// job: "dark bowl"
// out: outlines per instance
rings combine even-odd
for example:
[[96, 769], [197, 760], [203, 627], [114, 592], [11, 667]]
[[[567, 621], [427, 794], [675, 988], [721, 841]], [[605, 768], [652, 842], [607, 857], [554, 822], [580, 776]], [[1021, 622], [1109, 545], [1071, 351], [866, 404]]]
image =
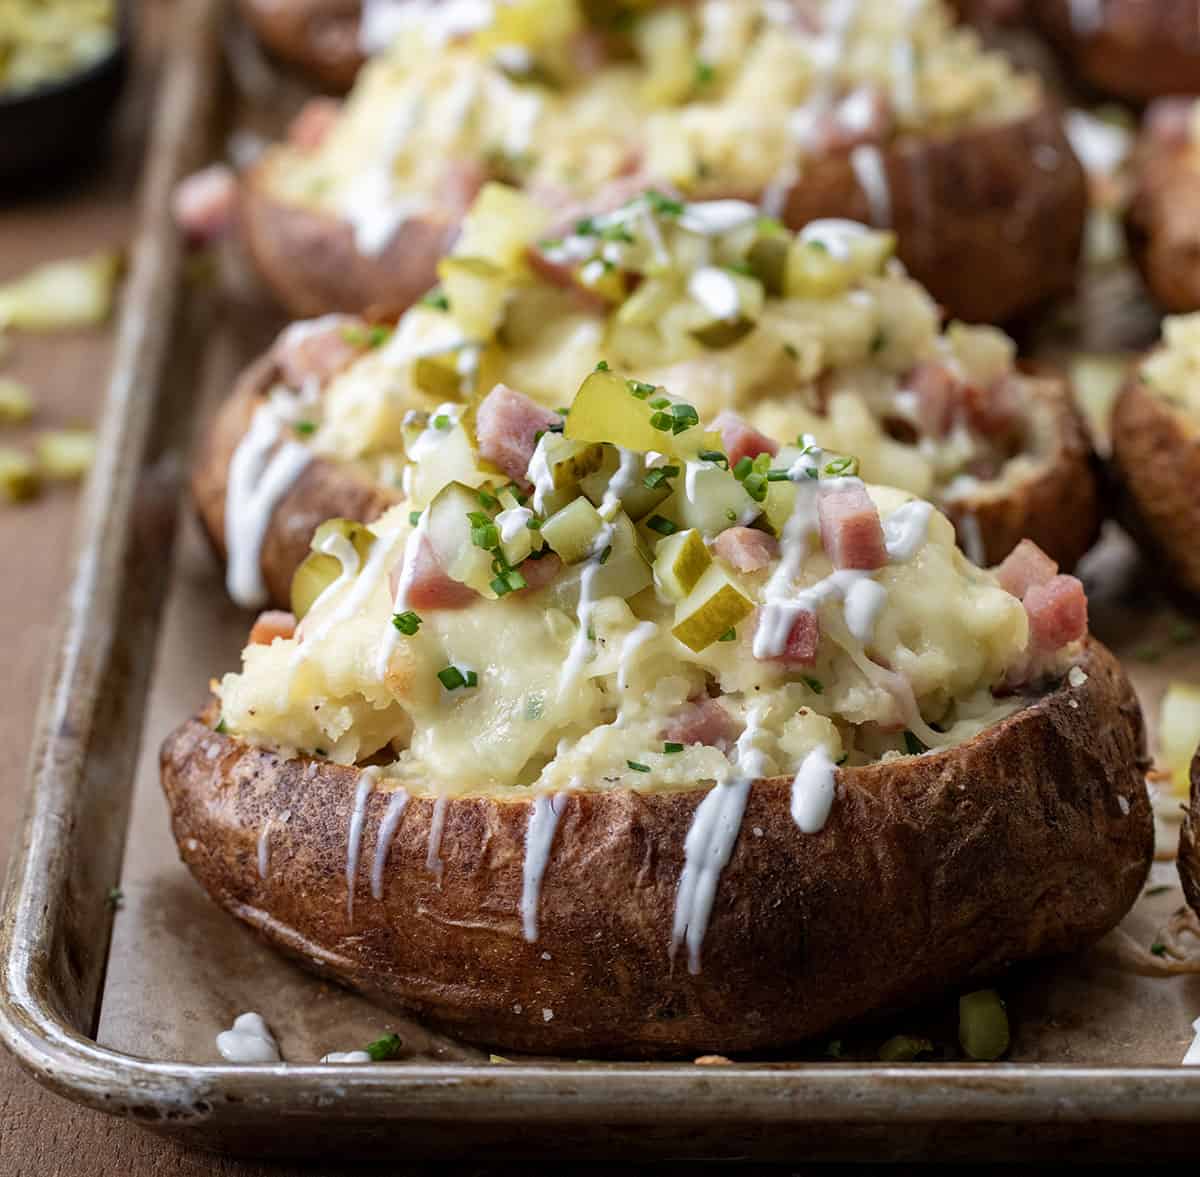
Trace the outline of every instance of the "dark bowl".
[[128, 69], [131, 16], [131, 4], [121, 4], [115, 45], [107, 55], [76, 73], [9, 97], [0, 90], [0, 181], [9, 184], [55, 171], [64, 171], [96, 157], [105, 140], [108, 123], [123, 86]]

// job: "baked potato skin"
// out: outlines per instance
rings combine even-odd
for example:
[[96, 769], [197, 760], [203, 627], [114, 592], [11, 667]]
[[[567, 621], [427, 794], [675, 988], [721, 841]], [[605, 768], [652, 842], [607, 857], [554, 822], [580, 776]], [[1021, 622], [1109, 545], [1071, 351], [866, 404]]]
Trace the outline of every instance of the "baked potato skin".
[[[519, 1051], [634, 1057], [747, 1052], [795, 1043], [876, 1011], [900, 1008], [1024, 958], [1079, 949], [1118, 923], [1140, 892], [1152, 856], [1152, 821], [1144, 784], [1142, 715], [1113, 655], [1091, 642], [1081, 662], [1089, 677], [1079, 688], [1060, 687], [960, 748], [899, 762], [838, 771], [838, 798], [822, 833], [802, 835], [789, 815], [790, 780], [759, 780], [752, 788], [740, 837], [720, 881], [697, 976], [688, 973], [685, 953], [669, 958], [674, 903], [690, 821], [704, 794], [698, 790], [647, 795], [621, 790], [571, 794], [565, 801], [541, 890], [538, 941], [524, 941], [519, 910], [529, 801], [475, 796], [451, 800], [446, 808], [440, 883], [425, 869], [433, 801], [410, 799], [386, 858], [381, 899], [373, 898], [369, 884], [386, 794], [369, 795], [351, 919], [347, 911], [347, 827], [361, 770], [279, 755], [214, 732], [215, 707], [180, 727], [162, 746], [162, 779], [183, 861], [219, 904], [306, 966], [467, 1039]], [[259, 831], [286, 809], [291, 817], [271, 829], [266, 877], [257, 872]]]
[[1130, 529], [1144, 549], [1194, 605], [1200, 598], [1200, 547], [1195, 540], [1200, 533], [1200, 498], [1196, 495], [1200, 480], [1200, 433], [1188, 427], [1188, 422], [1136, 379], [1127, 384], [1114, 405], [1112, 424], [1112, 462], [1121, 493], [1121, 505]]
[[359, 46], [359, 33], [362, 9], [360, 0], [238, 0], [242, 15], [263, 45], [278, 59], [297, 68], [328, 90], [343, 92], [351, 87], [364, 58]]
[[[290, 609], [290, 587], [294, 570], [307, 555], [312, 534], [321, 523], [335, 516], [371, 522], [403, 496], [374, 482], [351, 465], [316, 456], [278, 503], [269, 522], [261, 554], [261, 569], [271, 603]], [[198, 515], [219, 559], [224, 562], [228, 554], [225, 533], [225, 506], [230, 464], [238, 444], [250, 426], [251, 419], [277, 377], [278, 368], [270, 352], [251, 365], [240, 378], [231, 396], [223, 403], [206, 436], [192, 470], [191, 489]]]
[[[1058, 113], [1047, 105], [1024, 119], [942, 138], [902, 141], [881, 153], [891, 204], [890, 226], [898, 234], [898, 252], [906, 267], [954, 317], [990, 324], [1007, 320], [1073, 288], [1087, 205], [1085, 173], [1067, 142]], [[872, 223], [871, 203], [846, 153], [817, 161], [790, 192], [782, 219], [796, 229], [812, 219], [837, 216]]]
[[1177, 865], [1185, 897], [1189, 905], [1196, 913], [1200, 915], [1200, 835], [1197, 831], [1197, 826], [1200, 822], [1200, 749], [1192, 761], [1190, 771], [1190, 796], [1181, 829]]
[[1165, 144], [1144, 133], [1134, 156], [1134, 184], [1126, 220], [1126, 232], [1131, 254], [1156, 302], [1168, 312], [1179, 313], [1200, 309], [1200, 172], [1193, 162], [1194, 152], [1187, 146]]
[[1039, 0], [1028, 9], [1044, 34], [1056, 45], [1077, 77], [1091, 87], [1128, 101], [1143, 102], [1162, 95], [1200, 93], [1200, 9], [1193, 0], [1094, 0], [1097, 27], [1089, 33], [1072, 14], [1072, 0]]
[[1067, 383], [1060, 379], [1038, 379], [1031, 382], [1034, 402], [1053, 417], [1057, 442], [1055, 450], [1036, 475], [1009, 488], [1006, 494], [988, 493], [986, 487], [976, 494], [955, 499], [944, 508], [962, 538], [965, 534], [964, 519], [970, 516], [976, 521], [987, 567], [1000, 563], [1024, 537], [1034, 541], [1066, 570], [1074, 567], [1095, 542], [1105, 514], [1096, 459], [1087, 430]]
[[281, 304], [296, 317], [310, 317], [336, 311], [385, 316], [401, 314], [437, 282], [437, 261], [449, 250], [460, 228], [458, 216], [427, 214], [407, 219], [378, 254], [364, 254], [357, 249], [351, 224], [325, 212], [280, 198], [270, 177], [286, 156], [278, 150], [270, 151], [244, 174], [239, 185], [239, 229], [242, 241], [258, 273]]

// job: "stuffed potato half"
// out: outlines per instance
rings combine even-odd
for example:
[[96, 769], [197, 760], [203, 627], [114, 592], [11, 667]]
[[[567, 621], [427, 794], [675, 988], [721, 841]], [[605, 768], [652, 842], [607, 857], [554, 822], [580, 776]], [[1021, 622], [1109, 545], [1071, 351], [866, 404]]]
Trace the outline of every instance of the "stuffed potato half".
[[1115, 403], [1112, 420], [1112, 463], [1120, 485], [1127, 520], [1137, 539], [1183, 593], [1194, 600], [1200, 596], [1200, 555], [1194, 539], [1200, 526], [1200, 350], [1200, 316], [1192, 315], [1165, 319], [1163, 344], [1142, 361]]
[[703, 420], [712, 422], [735, 461], [759, 445], [809, 432], [858, 457], [865, 476], [934, 500], [950, 515], [969, 554], [980, 564], [996, 564], [1027, 536], [1068, 568], [1089, 548], [1099, 526], [1100, 504], [1087, 435], [1062, 381], [1027, 377], [1016, 368], [1014, 344], [998, 330], [953, 323], [943, 330], [933, 300], [890, 257], [895, 238], [843, 220], [818, 220], [796, 235], [741, 201], [682, 202], [650, 190], [607, 215], [587, 218], [565, 237], [546, 240], [537, 206], [511, 189], [490, 184], [478, 199], [455, 250], [439, 267], [444, 282], [393, 327], [336, 315], [293, 325], [245, 376], [219, 416], [193, 473], [194, 498], [219, 554], [232, 552], [230, 589], [243, 604], [286, 603], [290, 579], [317, 521], [335, 514], [368, 521], [402, 497], [417, 471], [423, 427], [446, 410], [469, 420], [482, 395], [501, 379], [550, 408], [600, 362], [610, 362], [650, 383], [685, 384]]
[[1026, 540], [993, 573], [974, 567], [956, 549], [952, 525], [927, 502], [858, 480], [854, 460], [808, 438], [737, 463], [711, 461], [713, 439], [689, 402], [603, 367], [585, 380], [564, 418], [499, 384], [476, 409], [477, 472], [451, 468], [452, 431], [439, 438], [442, 477], [368, 527], [344, 519], [324, 523], [293, 583], [294, 614], [263, 614], [240, 671], [217, 684], [218, 702], [163, 746], [163, 779], [182, 856], [217, 901], [309, 965], [470, 1038], [516, 1049], [638, 1055], [773, 1048], [918, 999], [1021, 958], [1083, 946], [1115, 924], [1137, 896], [1153, 849], [1137, 703], [1113, 658], [1088, 638], [1083, 587]]
[[653, 6], [619, 26], [589, 24], [569, 2], [525, 0], [466, 33], [426, 21], [365, 68], [339, 118], [303, 121], [298, 139], [269, 151], [242, 183], [242, 222], [246, 244], [267, 282], [293, 314], [403, 309], [430, 283], [436, 253], [424, 244], [451, 233], [474, 192], [489, 178], [520, 184], [547, 207], [565, 211], [608, 199], [613, 185], [656, 183], [695, 199], [744, 195], [795, 227], [825, 215], [849, 216], [897, 231], [901, 259], [953, 314], [974, 321], [1003, 321], [1071, 287], [1086, 208], [1085, 181], [1049, 99], [1034, 78], [1016, 74], [1003, 58], [980, 50], [969, 30], [956, 29], [937, 0], [897, 5], [878, 0], [810, 5], [784, 19], [780, 7], [753, 0]]

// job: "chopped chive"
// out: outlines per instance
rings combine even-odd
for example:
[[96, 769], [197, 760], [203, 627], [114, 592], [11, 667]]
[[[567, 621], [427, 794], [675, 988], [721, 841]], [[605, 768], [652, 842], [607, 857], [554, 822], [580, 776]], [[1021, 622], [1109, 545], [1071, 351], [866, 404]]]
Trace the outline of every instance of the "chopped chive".
[[422, 618], [415, 612], [410, 610], [393, 615], [392, 622], [396, 629], [404, 635], [409, 636], [416, 634], [422, 623]]
[[677, 217], [683, 214], [685, 205], [681, 202], [668, 197], [652, 189], [643, 194], [645, 199], [655, 213], [661, 216]]
[[720, 642], [731, 642], [736, 640], [736, 628], [730, 628], [716, 639]]
[[106, 905], [113, 911], [119, 910], [123, 906], [124, 898], [122, 888], [114, 886], [109, 888], [106, 895]]
[[473, 670], [467, 670], [465, 677], [465, 684], [468, 688], [477, 686], [478, 682], [478, 678], [477, 673]]
[[669, 413], [662, 411], [657, 411], [650, 417], [650, 423], [653, 428], [664, 432], [668, 432], [672, 430], [674, 422], [673, 417]]
[[631, 379], [626, 379], [626, 385], [631, 395], [640, 400], [646, 400], [655, 389], [655, 385]]
[[669, 754], [674, 754], [682, 752], [684, 749], [684, 744], [676, 742], [665, 742], [663, 748], [664, 753]]
[[576, 222], [574, 228], [574, 234], [578, 236], [597, 236], [598, 230], [595, 219], [591, 217], [585, 217]]
[[668, 397], [658, 397], [649, 402], [650, 407], [657, 409], [668, 409], [672, 404], [672, 403]]
[[810, 690], [819, 695], [823, 693], [823, 685], [820, 680], [810, 676], [801, 676], [802, 681]]
[[1167, 949], [1165, 944], [1160, 942], [1156, 942], [1150, 946], [1150, 953], [1157, 957], [1163, 957], [1166, 955]]
[[223, 716], [219, 718], [214, 730], [217, 734], [225, 734], [228, 730], [226, 722]]
[[735, 478], [741, 481], [753, 470], [753, 461], [747, 456], [743, 456], [732, 468], [732, 472]]
[[673, 433], [678, 434], [699, 424], [699, 416], [697, 410], [691, 404], [674, 404], [671, 411], [674, 418]]
[[613, 548], [611, 544], [608, 544], [599, 555], [598, 563], [602, 566], [607, 563], [612, 554]]
[[839, 766], [844, 765], [848, 761], [849, 757], [849, 753], [845, 753], [836, 761], [836, 765]]
[[457, 691], [459, 686], [468, 686], [467, 676], [456, 666], [444, 666], [438, 673], [438, 681], [449, 691]]
[[409, 514], [409, 521], [412, 526], [418, 526], [422, 513], [419, 511], [411, 511]]
[[446, 414], [438, 414], [432, 418], [432, 424], [435, 429], [441, 431], [448, 430], [451, 426], [451, 418]]
[[648, 489], [657, 489], [669, 478], [678, 477], [681, 468], [672, 464], [652, 469], [646, 473], [643, 479], [643, 485]]
[[607, 361], [601, 360], [596, 364], [595, 371], [610, 371], [610, 367]]
[[543, 520], [535, 516], [531, 516], [526, 522], [526, 529], [536, 532], [541, 530], [543, 524]]
[[628, 760], [627, 765], [631, 770], [642, 773], [648, 773], [652, 771], [649, 766], [636, 762]]
[[726, 469], [729, 469], [729, 461], [727, 455], [720, 451], [710, 450], [703, 450], [698, 453], [698, 458], [703, 461], [718, 465]]
[[365, 1047], [365, 1051], [374, 1062], [386, 1061], [395, 1057], [401, 1048], [402, 1042], [397, 1034], [392, 1033], [384, 1036], [372, 1042]]
[[295, 422], [294, 427], [295, 432], [303, 436], [310, 435], [316, 431], [317, 427], [314, 422], [306, 420]]
[[489, 510], [499, 505], [499, 500], [485, 489], [480, 488], [478, 492], [478, 498], [481, 505]]
[[766, 474], [766, 478], [768, 482], [777, 482], [789, 480], [789, 471], [785, 469], [771, 469]]
[[786, 342], [783, 346], [783, 350], [788, 357], [794, 360], [799, 358], [799, 352], [795, 345]]
[[499, 532], [491, 518], [485, 512], [468, 512], [468, 518], [471, 524], [471, 538], [474, 545], [485, 550], [495, 549], [499, 543]]
[[849, 455], [834, 459], [826, 464], [823, 472], [829, 477], [852, 476], [858, 473], [858, 459]]
[[445, 293], [439, 288], [435, 288], [420, 299], [422, 304], [431, 308], [447, 312], [450, 308], [449, 300]]
[[922, 742], [909, 730], [905, 730], [904, 735], [904, 740], [907, 753], [911, 755], [918, 755], [927, 750]]
[[661, 535], [665, 536], [669, 536], [675, 533], [678, 529], [676, 524], [660, 515], [655, 514], [647, 521], [646, 526]]
[[694, 75], [695, 85], [702, 87], [710, 85], [715, 80], [715, 69], [713, 65], [698, 58], [695, 63]]

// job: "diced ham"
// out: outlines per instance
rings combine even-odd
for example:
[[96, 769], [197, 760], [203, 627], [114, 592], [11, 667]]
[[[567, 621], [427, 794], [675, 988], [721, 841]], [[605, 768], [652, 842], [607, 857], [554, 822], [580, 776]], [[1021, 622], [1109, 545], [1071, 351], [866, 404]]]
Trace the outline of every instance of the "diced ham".
[[1021, 419], [1023, 403], [1020, 377], [1014, 376], [1001, 378], [986, 386], [970, 383], [960, 384], [957, 389], [969, 426], [977, 433], [985, 437], [996, 438], [1010, 434]]
[[921, 433], [934, 437], [944, 436], [949, 430], [953, 417], [956, 379], [945, 365], [930, 361], [918, 364], [908, 375], [903, 383], [903, 388], [916, 396], [916, 415]]
[[293, 613], [279, 610], [267, 610], [258, 615], [249, 633], [248, 645], [269, 645], [276, 639], [289, 639], [294, 636], [297, 622]]
[[1196, 100], [1192, 97], [1172, 96], [1157, 99], [1148, 106], [1144, 118], [1144, 134], [1153, 142], [1165, 148], [1182, 148], [1190, 144]]
[[700, 744], [717, 747], [725, 747], [732, 743], [738, 734], [736, 724], [729, 712], [715, 699], [706, 696], [690, 700], [668, 720], [662, 732], [664, 741], [686, 744]]
[[236, 178], [231, 168], [224, 164], [214, 164], [184, 178], [177, 186], [173, 195], [173, 211], [176, 222], [192, 244], [206, 245], [223, 236], [233, 226], [236, 210]]
[[1088, 605], [1082, 582], [1073, 576], [1056, 575], [1044, 584], [1035, 584], [1023, 595], [1030, 628], [1030, 648], [1034, 653], [1054, 651], [1069, 643], [1084, 638], [1088, 629]]
[[1028, 591], [1033, 587], [1047, 584], [1058, 573], [1058, 565], [1031, 540], [1023, 539], [994, 570], [1001, 587], [1019, 599], [1023, 599]]
[[803, 611], [797, 613], [793, 620], [783, 647], [780, 653], [764, 660], [776, 662], [791, 666], [813, 666], [816, 661], [820, 638], [819, 618], [815, 612]]
[[521, 484], [526, 484], [526, 473], [537, 443], [537, 435], [560, 423], [558, 415], [503, 384], [497, 384], [478, 407], [476, 423], [477, 442], [480, 456], [493, 463], [509, 477]]
[[709, 428], [721, 434], [723, 446], [731, 467], [744, 457], [755, 458], [760, 454], [765, 453], [773, 456], [778, 452], [779, 446], [778, 442], [749, 425], [745, 420], [733, 412], [727, 410], [720, 413], [712, 422]]
[[439, 194], [439, 201], [447, 216], [456, 219], [469, 209], [489, 177], [487, 166], [482, 161], [475, 159], [454, 158], [445, 162]]
[[365, 323], [354, 315], [330, 314], [317, 319], [293, 323], [280, 334], [273, 347], [273, 354], [283, 379], [288, 386], [298, 390], [313, 381], [320, 388], [356, 359], [367, 348]]
[[759, 571], [767, 567], [778, 556], [779, 546], [777, 540], [761, 531], [742, 526], [736, 526], [725, 530], [718, 535], [713, 544], [715, 554], [739, 572], [748, 573]]
[[323, 142], [340, 115], [341, 104], [338, 100], [328, 97], [315, 97], [306, 102], [288, 126], [287, 139], [290, 145], [304, 152], [315, 151]]
[[552, 552], [537, 559], [527, 559], [520, 564], [519, 569], [527, 584], [526, 591], [535, 591], [551, 583], [561, 571], [563, 566], [561, 559]]
[[818, 500], [818, 516], [823, 547], [836, 569], [874, 570], [884, 566], [888, 559], [883, 530], [878, 512], [864, 486], [857, 482], [849, 482], [837, 489], [823, 493]]
[[962, 417], [974, 431], [987, 437], [996, 437], [1008, 434], [1020, 419], [1022, 407], [1021, 386], [1018, 377], [1004, 377], [987, 386], [961, 380], [946, 365], [933, 361], [919, 363], [908, 375], [902, 387], [916, 396], [916, 417], [921, 433], [934, 438], [946, 436], [957, 418]]
[[404, 559], [399, 560], [389, 572], [389, 581], [393, 597], [397, 591], [403, 578], [407, 586], [404, 606], [416, 610], [453, 610], [467, 607], [479, 599], [478, 594], [468, 586], [448, 576], [443, 569], [428, 538], [423, 536], [415, 552], [415, 564], [410, 576], [405, 576]]
[[582, 28], [572, 35], [567, 44], [567, 54], [573, 74], [583, 80], [598, 72], [608, 62], [610, 55], [608, 42], [603, 33], [594, 29]]

